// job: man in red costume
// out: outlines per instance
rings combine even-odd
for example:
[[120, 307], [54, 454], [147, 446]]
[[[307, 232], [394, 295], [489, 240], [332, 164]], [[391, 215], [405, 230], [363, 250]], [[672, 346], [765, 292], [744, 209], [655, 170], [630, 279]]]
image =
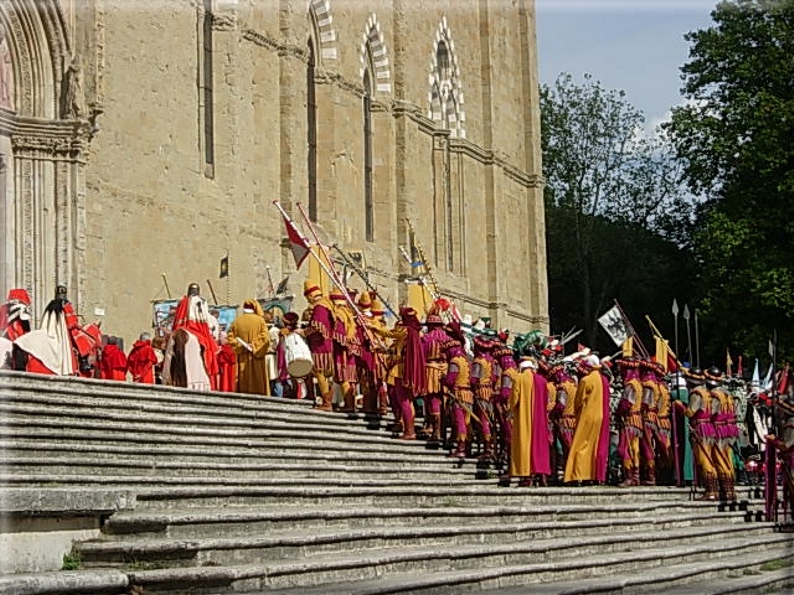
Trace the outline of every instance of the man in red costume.
[[154, 370], [158, 360], [151, 342], [151, 335], [146, 332], [140, 334], [138, 341], [135, 342], [127, 358], [127, 364], [128, 370], [132, 377], [132, 381], [137, 383], [154, 384]]
[[105, 380], [126, 381], [127, 359], [125, 355], [118, 345], [116, 337], [109, 337], [106, 345], [102, 352], [100, 364], [100, 377]]
[[304, 294], [309, 304], [309, 312], [308, 325], [304, 334], [306, 341], [310, 348], [314, 365], [313, 373], [316, 380], [321, 402], [316, 408], [321, 411], [332, 411], [333, 390], [330, 382], [334, 375], [334, 347], [333, 336], [335, 324], [334, 307], [330, 300], [323, 295], [319, 286], [308, 279], [304, 284]]
[[206, 388], [214, 390], [217, 384], [218, 368], [217, 355], [218, 347], [210, 327], [210, 316], [206, 301], [200, 295], [200, 289], [198, 284], [192, 282], [188, 287], [186, 295], [182, 298], [177, 306], [174, 318], [171, 339], [178, 330], [185, 330], [198, 341], [204, 372], [208, 378], [205, 383], [203, 377], [196, 382], [188, 381], [189, 387], [199, 390], [205, 390], [203, 385], [208, 384]]

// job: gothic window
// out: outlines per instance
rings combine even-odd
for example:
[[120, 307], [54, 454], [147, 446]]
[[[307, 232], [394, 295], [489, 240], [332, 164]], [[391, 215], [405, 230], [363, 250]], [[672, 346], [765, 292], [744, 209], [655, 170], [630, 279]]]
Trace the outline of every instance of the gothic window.
[[315, 72], [316, 60], [314, 41], [310, 38], [308, 44], [308, 55], [306, 75], [307, 107], [307, 133], [308, 149], [307, 158], [308, 180], [308, 204], [309, 218], [313, 221], [317, 222], [317, 116]]
[[202, 25], [202, 45], [201, 58], [202, 62], [200, 98], [201, 106], [201, 114], [203, 122], [202, 138], [203, 148], [203, 157], [205, 168], [205, 173], [211, 178], [214, 174], [214, 117], [213, 94], [213, 36], [212, 23], [213, 19], [212, 6], [212, 0], [204, 0], [203, 4]]
[[370, 242], [374, 241], [374, 215], [373, 192], [373, 147], [372, 114], [371, 110], [372, 100], [372, 86], [370, 74], [370, 70], [366, 69], [364, 73], [364, 86], [363, 109], [364, 131], [364, 195], [366, 240]]

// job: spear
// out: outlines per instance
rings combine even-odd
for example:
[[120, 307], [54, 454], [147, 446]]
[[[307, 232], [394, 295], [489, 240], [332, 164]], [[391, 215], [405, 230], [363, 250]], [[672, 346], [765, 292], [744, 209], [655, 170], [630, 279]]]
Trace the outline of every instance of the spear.
[[687, 333], [688, 349], [688, 356], [691, 362], [693, 360], [693, 356], [691, 335], [690, 320], [690, 312], [688, 307], [689, 306], [685, 304], [683, 313], [683, 317], [686, 322]]

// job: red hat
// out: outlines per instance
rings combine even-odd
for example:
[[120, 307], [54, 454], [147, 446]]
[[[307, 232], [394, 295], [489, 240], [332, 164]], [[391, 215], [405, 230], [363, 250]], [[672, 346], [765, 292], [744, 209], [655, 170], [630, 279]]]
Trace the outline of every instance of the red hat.
[[443, 325], [443, 321], [441, 317], [437, 314], [428, 314], [424, 323], [429, 326], [439, 326]]
[[31, 306], [31, 299], [28, 292], [23, 288], [11, 288], [8, 293], [7, 302], [11, 302], [15, 301], [23, 303], [27, 306]]
[[290, 311], [284, 314], [283, 320], [286, 325], [293, 326], [297, 325], [299, 318], [298, 313]]
[[310, 299], [315, 296], [322, 293], [321, 289], [316, 283], [309, 279], [304, 282], [304, 296]]

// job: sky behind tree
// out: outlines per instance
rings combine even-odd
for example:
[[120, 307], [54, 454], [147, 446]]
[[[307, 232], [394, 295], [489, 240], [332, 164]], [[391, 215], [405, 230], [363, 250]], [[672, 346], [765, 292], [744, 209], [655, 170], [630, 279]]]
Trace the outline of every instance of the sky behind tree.
[[607, 89], [623, 89], [626, 93], [626, 101], [644, 113], [648, 130], [668, 117], [671, 108], [682, 103], [680, 69], [688, 60], [689, 44], [683, 37], [686, 32], [706, 28], [712, 24], [710, 14], [717, 0], [536, 0], [539, 73], [542, 83], [552, 84], [561, 72], [570, 72], [577, 83], [583, 83], [583, 73], [589, 73]]

